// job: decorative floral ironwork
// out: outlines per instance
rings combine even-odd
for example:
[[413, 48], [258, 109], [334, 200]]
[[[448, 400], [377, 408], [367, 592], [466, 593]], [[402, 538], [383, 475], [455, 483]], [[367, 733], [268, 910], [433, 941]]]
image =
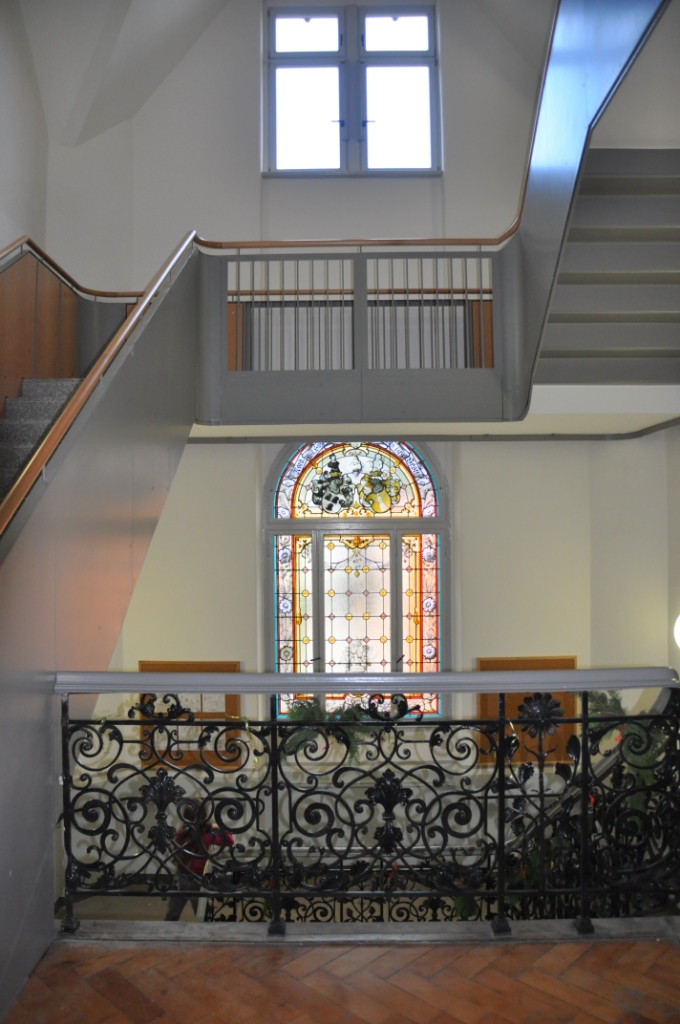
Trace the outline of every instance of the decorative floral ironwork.
[[[395, 825], [395, 817], [394, 810], [399, 805], [407, 805], [412, 795], [412, 790], [403, 786], [401, 779], [389, 768], [383, 775], [376, 780], [375, 785], [367, 790], [366, 795], [371, 806], [381, 805], [383, 809], [383, 825], [375, 829], [374, 838], [384, 853], [392, 853], [401, 843], [403, 839], [403, 830]], [[399, 870], [399, 865], [395, 864], [392, 869]]]
[[[135, 718], [102, 722], [65, 719], [64, 812], [67, 900], [109, 892], [164, 896], [178, 885], [178, 832], [190, 822], [209, 820], [211, 833], [231, 833], [235, 845], [207, 846], [201, 853], [209, 864], [201, 884], [210, 899], [209, 920], [422, 921], [494, 918], [501, 909], [508, 918], [575, 917], [584, 911], [599, 917], [673, 912], [680, 900], [680, 705], [671, 701], [664, 712], [631, 715], [611, 703], [603, 710], [595, 697], [592, 716], [567, 720], [548, 693], [525, 699], [522, 722], [539, 742], [559, 723], [579, 728], [566, 745], [567, 764], [548, 760], [543, 750], [523, 749], [501, 719], [419, 721], [403, 713], [401, 717], [386, 716], [376, 695], [373, 714], [338, 720], [193, 723], [186, 714], [169, 719], [135, 709]], [[180, 707], [176, 697], [162, 706]]]
[[555, 735], [556, 731], [560, 724], [556, 719], [563, 717], [564, 712], [559, 701], [550, 694], [535, 693], [531, 696], [527, 696], [519, 706], [519, 718], [522, 730], [528, 733], [531, 738], [550, 736]]

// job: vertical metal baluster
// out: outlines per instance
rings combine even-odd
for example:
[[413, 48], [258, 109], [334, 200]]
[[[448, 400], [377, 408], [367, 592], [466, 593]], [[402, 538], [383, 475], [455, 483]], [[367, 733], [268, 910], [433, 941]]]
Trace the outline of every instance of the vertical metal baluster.
[[[278, 724], [275, 708], [272, 715], [270, 759], [271, 775], [272, 844], [272, 890], [271, 895], [273, 911], [273, 918], [268, 927], [268, 935], [286, 935], [286, 926], [281, 917], [281, 881], [279, 819], [279, 765]], [[274, 709], [275, 697], [271, 700]]]
[[511, 928], [505, 916], [505, 877], [506, 871], [505, 828], [505, 788], [506, 724], [506, 705], [505, 694], [498, 694], [498, 736], [497, 759], [498, 807], [497, 841], [498, 845], [497, 862], [498, 881], [497, 886], [497, 913], [491, 924], [493, 935], [507, 935], [511, 933]]
[[266, 339], [265, 358], [265, 370], [269, 370], [273, 369], [273, 331], [272, 314], [270, 294], [270, 260], [265, 260], [260, 266], [264, 267], [265, 304]]
[[346, 299], [345, 276], [345, 269], [346, 263], [345, 259], [341, 259], [339, 267], [340, 273], [340, 322], [339, 326], [340, 338], [340, 368], [345, 370], [345, 315]]
[[301, 308], [306, 325], [305, 335], [306, 349], [306, 354], [305, 365], [308, 370], [313, 368], [310, 362], [310, 356], [313, 356], [313, 344], [314, 340], [313, 335], [315, 324], [314, 318], [315, 310], [314, 279], [314, 268], [313, 261], [309, 259], [309, 273], [308, 277], [309, 285], [309, 302], [302, 301], [302, 306]]
[[424, 260], [421, 256], [417, 263], [417, 275], [419, 283], [418, 319], [419, 351], [419, 369], [425, 369], [425, 346], [424, 329], [425, 325], [424, 312]]
[[398, 368], [397, 311], [396, 303], [394, 277], [394, 267], [395, 261], [393, 257], [389, 257], [389, 280], [388, 284], [389, 290], [389, 303], [386, 311], [389, 315], [390, 361], [390, 368], [394, 369]]
[[60, 930], [64, 933], [73, 934], [78, 930], [80, 923], [73, 913], [73, 895], [71, 887], [72, 869], [71, 814], [70, 788], [72, 779], [70, 768], [69, 733], [69, 696], [65, 693], [61, 698], [61, 741], [62, 763], [62, 796], [64, 849], [66, 857], [65, 864], [64, 897], [66, 914]]
[[[327, 258], [323, 264], [323, 271], [325, 298], [324, 355], [323, 364], [323, 369], [330, 369], [328, 354], [331, 340], [333, 325], [333, 308], [331, 305], [331, 300], [329, 284], [329, 261]], [[319, 369], [322, 369], [321, 350], [321, 344], [319, 344]]]
[[484, 307], [483, 302], [484, 296], [482, 270], [482, 260], [478, 257], [477, 264], [477, 268], [479, 295], [479, 312], [480, 334], [480, 357], [481, 367], [485, 368], [485, 343], [484, 320]]
[[590, 915], [588, 888], [589, 884], [589, 826], [590, 808], [590, 755], [588, 737], [589, 696], [587, 690], [581, 693], [581, 839], [580, 862], [580, 912], [575, 921], [576, 932], [584, 935], [593, 934], [594, 930]]
[[472, 368], [474, 365], [472, 314], [470, 303], [468, 273], [468, 261], [465, 257], [462, 262], [463, 272], [464, 327], [465, 333], [465, 368]]
[[448, 287], [449, 293], [449, 341], [451, 352], [450, 364], [452, 368], [458, 368], [458, 346], [457, 323], [454, 287], [453, 258], [449, 257], [447, 264]]
[[432, 345], [432, 368], [440, 368], [440, 308], [439, 285], [439, 260], [436, 256], [433, 260], [434, 268], [434, 282], [435, 295], [430, 317], [431, 323]]
[[405, 368], [411, 369], [410, 350], [410, 322], [409, 267], [409, 262], [407, 257], [404, 261], [405, 269]]

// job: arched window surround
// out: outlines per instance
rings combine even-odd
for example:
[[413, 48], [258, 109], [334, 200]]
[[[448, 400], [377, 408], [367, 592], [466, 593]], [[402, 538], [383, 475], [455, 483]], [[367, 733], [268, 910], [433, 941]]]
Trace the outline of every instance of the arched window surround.
[[[295, 454], [308, 442], [300, 442], [284, 447], [268, 473], [264, 496], [265, 586], [265, 663], [268, 671], [277, 671], [281, 668], [276, 649], [276, 551], [282, 537], [303, 534], [308, 537], [315, 583], [311, 590], [310, 607], [313, 653], [300, 673], [301, 681], [307, 671], [328, 671], [330, 685], [334, 672], [343, 671], [340, 667], [328, 670], [322, 652], [325, 646], [322, 573], [324, 537], [332, 533], [346, 538], [356, 535], [382, 535], [389, 539], [392, 578], [402, 571], [397, 557], [403, 535], [437, 535], [439, 550], [439, 646], [436, 669], [446, 671], [451, 669], [451, 520], [448, 482], [431, 450], [422, 442], [403, 441], [425, 464], [435, 484], [438, 504], [437, 516], [380, 516], [364, 518], [317, 515], [300, 518], [277, 518], [275, 505], [277, 492], [282, 474]], [[400, 652], [403, 638], [401, 632], [402, 612], [400, 587], [392, 585], [390, 589], [389, 615], [392, 625], [390, 663], [382, 670], [397, 672], [402, 670]], [[417, 689], [417, 670], [403, 673], [411, 682], [408, 689]], [[365, 444], [385, 444], [364, 439]], [[351, 441], [331, 442], [350, 445]]]

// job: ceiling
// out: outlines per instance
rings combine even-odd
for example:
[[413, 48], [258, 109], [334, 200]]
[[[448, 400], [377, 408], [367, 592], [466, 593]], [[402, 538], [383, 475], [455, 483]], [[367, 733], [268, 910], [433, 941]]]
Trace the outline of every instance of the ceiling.
[[[133, 117], [231, 0], [19, 0], [23, 15], [43, 105], [50, 142], [73, 147]], [[474, 4], [521, 60], [539, 73], [546, 54], [546, 28], [555, 0], [473, 0]], [[307, 0], [310, 6], [323, 5], [327, 0]], [[455, 0], [468, 5], [472, 0]], [[260, 0], [247, 0], [258, 5]]]

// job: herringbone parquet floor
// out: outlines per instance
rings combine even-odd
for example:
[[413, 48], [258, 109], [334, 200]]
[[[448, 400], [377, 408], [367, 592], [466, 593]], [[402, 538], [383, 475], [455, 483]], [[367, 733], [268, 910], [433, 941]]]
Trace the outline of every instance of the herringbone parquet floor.
[[116, 948], [58, 942], [48, 951], [5, 1019], [5, 1024], [256, 1024], [531, 1024], [556, 1021], [562, 1024], [680, 1024], [680, 951], [666, 942], [459, 945], [275, 945], [196, 945]]

